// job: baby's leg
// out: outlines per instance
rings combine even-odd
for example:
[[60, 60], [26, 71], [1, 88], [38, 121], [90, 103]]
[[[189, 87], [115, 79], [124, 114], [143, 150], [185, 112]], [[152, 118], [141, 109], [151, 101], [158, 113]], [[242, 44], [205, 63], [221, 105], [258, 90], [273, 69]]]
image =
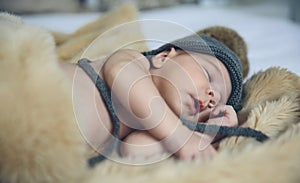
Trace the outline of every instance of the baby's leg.
[[148, 158], [152, 156], [158, 156], [163, 154], [167, 152], [162, 143], [158, 141], [154, 138], [146, 131], [135, 131], [126, 137], [122, 143], [120, 147], [120, 155], [123, 157], [137, 157]]

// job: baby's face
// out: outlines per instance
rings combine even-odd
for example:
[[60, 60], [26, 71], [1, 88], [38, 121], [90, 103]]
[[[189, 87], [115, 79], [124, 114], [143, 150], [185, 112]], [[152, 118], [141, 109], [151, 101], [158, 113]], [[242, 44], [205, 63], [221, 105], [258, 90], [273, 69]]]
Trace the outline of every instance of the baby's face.
[[179, 116], [185, 119], [194, 121], [205, 122], [209, 117], [211, 110], [217, 105], [226, 103], [229, 97], [231, 90], [231, 83], [229, 74], [224, 64], [215, 57], [203, 54], [188, 52], [176, 51], [176, 54], [173, 54], [164, 61], [165, 62], [163, 66], [153, 73], [153, 80], [165, 101], [172, 110]]

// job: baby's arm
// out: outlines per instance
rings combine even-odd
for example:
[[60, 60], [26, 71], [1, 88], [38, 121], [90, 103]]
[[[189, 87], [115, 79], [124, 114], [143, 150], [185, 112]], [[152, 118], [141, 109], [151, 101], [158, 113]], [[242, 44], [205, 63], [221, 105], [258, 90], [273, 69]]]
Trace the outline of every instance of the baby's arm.
[[[103, 77], [110, 88], [113, 94], [117, 98], [112, 98], [112, 100], [117, 99], [128, 112], [142, 127], [144, 129], [148, 129], [149, 133], [158, 139], [162, 139], [170, 135], [170, 133], [180, 124], [178, 119], [169, 108], [164, 105], [164, 101], [160, 95], [152, 80], [149, 70], [150, 66], [146, 58], [138, 52], [131, 50], [121, 50], [109, 57], [102, 69]], [[158, 113], [152, 113], [153, 109], [159, 110], [164, 111], [163, 115], [158, 116]]]
[[[153, 156], [159, 156], [167, 152], [162, 143], [158, 141], [149, 134], [148, 132], [144, 131], [136, 131], [127, 136], [121, 144], [120, 149], [120, 155], [124, 157], [140, 157], [147, 158]], [[212, 124], [223, 126], [237, 126], [238, 121], [236, 113], [232, 107], [233, 106], [225, 105], [227, 106], [223, 105], [222, 106], [218, 106], [212, 111], [211, 116], [212, 118], [205, 123]], [[214, 153], [212, 149], [209, 150], [211, 151], [206, 151], [206, 156], [209, 156]]]
[[[119, 150], [121, 157], [142, 158], [148, 158], [159, 157], [168, 156], [170, 152], [166, 149], [163, 142], [156, 139], [150, 134], [146, 131], [135, 131], [130, 134], [120, 143]], [[202, 158], [206, 158], [211, 157], [215, 154], [216, 150], [210, 145], [204, 145], [205, 150], [198, 149], [201, 151], [201, 156], [197, 155], [197, 159]], [[198, 133], [198, 135], [208, 139], [211, 138], [207, 136], [203, 136], [203, 134]], [[190, 159], [189, 157], [179, 157], [181, 158]]]
[[[141, 126], [142, 125], [149, 133], [149, 134], [159, 141], [163, 141], [163, 145], [169, 152], [174, 153], [180, 158], [187, 159], [192, 159], [204, 155], [205, 150], [199, 148], [200, 141], [204, 142], [204, 138], [200, 135], [191, 131], [183, 125], [177, 116], [168, 107], [160, 95], [152, 80], [149, 70], [150, 66], [148, 60], [138, 52], [130, 50], [123, 50], [115, 53], [111, 56], [109, 58], [102, 69], [103, 76], [113, 93], [126, 110], [131, 111], [131, 112]], [[161, 114], [152, 111], [157, 111], [164, 112]], [[209, 143], [205, 143], [208, 144], [208, 149], [211, 149]]]
[[154, 156], [157, 157], [169, 152], [164, 148], [163, 144], [152, 136], [146, 131], [135, 131], [130, 134], [120, 143], [119, 152], [122, 157], [128, 157], [135, 158], [139, 157], [144, 158], [150, 158]]

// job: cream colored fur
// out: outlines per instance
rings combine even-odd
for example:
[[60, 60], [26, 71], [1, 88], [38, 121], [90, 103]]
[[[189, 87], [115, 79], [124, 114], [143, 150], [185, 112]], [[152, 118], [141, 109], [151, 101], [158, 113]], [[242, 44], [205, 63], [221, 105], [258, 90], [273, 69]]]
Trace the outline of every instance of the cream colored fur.
[[[111, 32], [112, 36], [106, 36], [105, 39], [97, 39], [101, 34], [106, 33], [110, 30], [116, 26], [126, 23], [131, 22], [138, 20], [138, 14], [136, 8], [131, 4], [127, 4], [116, 9], [81, 27], [72, 34], [66, 34], [58, 32], [52, 31], [52, 35], [54, 36], [56, 44], [56, 50], [60, 61], [72, 62], [75, 63], [84, 53], [84, 56], [89, 58], [94, 59], [100, 55], [108, 54], [116, 48], [117, 48], [121, 45], [125, 45], [130, 42], [134, 40], [143, 40], [144, 38], [140, 27], [136, 23], [136, 26], [131, 26], [129, 31], [128, 28], [125, 31]], [[138, 44], [133, 44], [126, 47], [129, 48], [144, 51], [148, 48], [145, 42], [141, 42]], [[84, 52], [89, 45], [88, 53]]]
[[230, 138], [220, 143], [220, 153], [212, 160], [207, 160], [203, 162], [186, 162], [170, 159], [148, 166], [128, 166], [110, 161], [105, 161], [92, 169], [88, 168], [86, 162], [87, 148], [78, 130], [72, 107], [71, 83], [57, 65], [58, 60], [53, 37], [46, 30], [23, 23], [19, 18], [6, 14], [0, 14], [0, 21], [0, 116], [0, 181], [7, 183], [27, 182], [34, 183], [46, 182], [65, 183], [83, 182], [88, 183], [111, 182], [138, 182], [191, 183], [212, 182], [223, 183], [258, 182], [265, 183], [300, 182], [300, 142], [300, 121], [299, 76], [284, 69], [272, 68], [258, 73], [250, 78], [245, 84], [244, 107], [239, 115], [244, 121], [244, 125], [263, 131], [272, 138], [265, 143], [261, 144], [252, 139], [246, 138]]
[[80, 182], [87, 171], [85, 159], [81, 158], [85, 155], [86, 151], [78, 131], [72, 108], [71, 91], [71, 85], [62, 71], [58, 68], [53, 38], [46, 31], [36, 27], [25, 24], [18, 18], [5, 14], [0, 14], [0, 39], [1, 43], [0, 54], [0, 112], [0, 180], [8, 183], [23, 182]]

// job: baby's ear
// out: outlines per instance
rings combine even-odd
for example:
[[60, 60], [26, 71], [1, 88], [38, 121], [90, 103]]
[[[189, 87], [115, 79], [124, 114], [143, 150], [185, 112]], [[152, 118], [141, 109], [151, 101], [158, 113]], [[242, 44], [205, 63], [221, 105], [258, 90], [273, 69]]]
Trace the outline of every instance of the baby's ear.
[[159, 53], [157, 55], [153, 56], [151, 62], [152, 62], [152, 66], [157, 69], [161, 68], [163, 66], [168, 55], [168, 52], [163, 52]]
[[176, 50], [172, 47], [169, 51], [165, 51], [161, 52], [156, 55], [152, 57], [152, 64], [154, 68], [158, 69], [162, 67], [166, 62], [167, 59], [170, 58], [171, 58], [177, 55], [178, 54]]
[[224, 44], [228, 47], [239, 57], [243, 67], [243, 78], [244, 78], [248, 75], [249, 69], [249, 64], [248, 60], [247, 55], [248, 50], [247, 45], [242, 37], [234, 30], [227, 27], [221, 26], [213, 26], [198, 31], [197, 34], [201, 35], [205, 34], [204, 35], [212, 37], [216, 39]]

